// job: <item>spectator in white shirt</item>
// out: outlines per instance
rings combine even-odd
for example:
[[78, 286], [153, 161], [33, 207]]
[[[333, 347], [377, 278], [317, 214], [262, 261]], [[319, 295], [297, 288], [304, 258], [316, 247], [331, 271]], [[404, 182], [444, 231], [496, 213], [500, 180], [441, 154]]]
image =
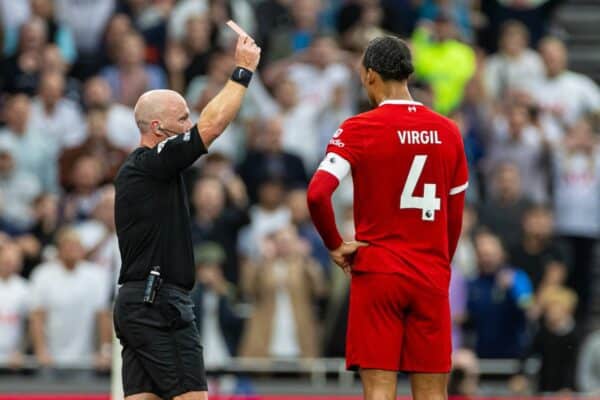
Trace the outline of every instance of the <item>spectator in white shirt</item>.
[[65, 78], [60, 72], [45, 72], [41, 78], [37, 97], [32, 101], [31, 110], [30, 122], [33, 129], [43, 134], [47, 141], [46, 145], [51, 148], [55, 156], [65, 147], [72, 147], [79, 144], [84, 140], [85, 134], [84, 128], [85, 124], [78, 105], [72, 101], [63, 97], [65, 89]]
[[594, 261], [593, 253], [600, 236], [600, 150], [589, 121], [582, 119], [572, 126], [564, 140], [563, 144], [555, 149], [554, 166], [554, 190], [555, 224], [557, 232], [569, 246], [573, 257], [573, 266], [569, 279], [572, 286], [576, 289], [580, 299], [577, 316], [585, 316], [589, 306], [590, 286], [592, 279], [591, 273]]
[[299, 100], [297, 83], [288, 78], [281, 81], [277, 84], [274, 90], [275, 98], [281, 109], [281, 128], [283, 149], [302, 158], [306, 170], [310, 173], [315, 170], [321, 157], [322, 148], [319, 148], [319, 133], [316, 126], [318, 116], [321, 109], [319, 103]]
[[106, 24], [114, 9], [116, 0], [55, 0], [55, 12], [58, 20], [69, 26], [73, 34], [77, 48], [84, 54], [93, 54], [97, 49]]
[[7, 136], [0, 136], [0, 215], [6, 221], [22, 230], [27, 230], [33, 223], [33, 202], [41, 192], [41, 185], [36, 176], [24, 170], [17, 169], [15, 165], [16, 161], [14, 155], [17, 149], [17, 144], [13, 137]]
[[260, 256], [261, 251], [260, 247], [266, 237], [271, 234], [289, 225], [291, 221], [291, 214], [289, 209], [283, 204], [284, 184], [279, 179], [267, 178], [258, 186], [258, 203], [251, 207], [249, 211], [251, 224], [243, 228], [240, 232], [239, 249], [241, 254], [245, 257], [254, 259]]
[[114, 102], [112, 95], [112, 90], [107, 81], [97, 75], [85, 82], [83, 99], [86, 109], [97, 107], [107, 109], [107, 137], [112, 144], [127, 151], [131, 151], [139, 145], [139, 131], [136, 124], [133, 109], [125, 105]]
[[540, 57], [536, 52], [528, 48], [529, 34], [526, 26], [520, 22], [514, 21], [509, 21], [504, 24], [499, 43], [500, 51], [488, 58], [485, 68], [484, 75], [486, 87], [491, 97], [498, 100], [509, 91], [522, 86], [538, 79], [544, 74], [544, 66]]
[[6, 28], [18, 28], [26, 21], [30, 14], [30, 9], [28, 1], [0, 0], [0, 14], [2, 22], [2, 26]]
[[495, 124], [495, 130], [486, 163], [487, 175], [488, 182], [491, 182], [498, 166], [508, 162], [517, 166], [522, 180], [524, 195], [534, 201], [543, 202], [548, 200], [548, 178], [547, 174], [549, 157], [548, 144], [539, 128], [533, 125], [527, 108], [519, 104], [513, 104], [507, 111], [507, 117], [498, 119]]
[[567, 69], [568, 60], [566, 47], [563, 42], [555, 38], [545, 38], [540, 44], [540, 52], [545, 65], [546, 73], [542, 79], [530, 86], [530, 92], [544, 111], [544, 116], [560, 127], [571, 125], [581, 117], [586, 114], [600, 111], [600, 89], [590, 78]]
[[87, 252], [87, 259], [100, 266], [108, 272], [115, 286], [121, 265], [121, 260], [114, 219], [114, 211], [115, 191], [113, 185], [107, 185], [101, 189], [99, 199], [92, 213], [92, 218], [81, 223], [76, 228], [82, 243]]
[[[107, 369], [110, 364], [111, 321], [108, 309], [108, 278], [106, 272], [98, 266], [84, 260], [84, 250], [75, 231], [70, 228], [66, 228], [57, 235], [58, 259], [37, 266], [32, 275], [30, 330], [32, 343], [38, 362], [45, 367], [76, 367], [91, 362], [100, 369]], [[99, 344], [94, 343], [97, 338]]]
[[29, 295], [29, 283], [19, 275], [23, 262], [23, 256], [19, 246], [12, 242], [5, 242], [0, 247], [0, 333], [0, 365], [6, 365], [11, 368], [17, 368], [22, 365], [23, 357], [25, 321], [28, 313]]
[[14, 154], [17, 169], [36, 175], [43, 185], [44, 191], [57, 192], [57, 169], [52, 154], [46, 144], [47, 140], [43, 136], [43, 132], [34, 131], [29, 123], [30, 107], [30, 100], [26, 95], [18, 94], [8, 99], [4, 108], [4, 117], [6, 124], [4, 128], [0, 130], [0, 136], [8, 136], [14, 139], [17, 144]]

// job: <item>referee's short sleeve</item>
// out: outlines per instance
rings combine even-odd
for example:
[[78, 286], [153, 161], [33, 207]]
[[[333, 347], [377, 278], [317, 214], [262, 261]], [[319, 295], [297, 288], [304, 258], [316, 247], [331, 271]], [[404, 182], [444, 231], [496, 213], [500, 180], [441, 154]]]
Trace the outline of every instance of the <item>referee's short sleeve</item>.
[[168, 179], [176, 175], [194, 163], [199, 157], [208, 151], [201, 140], [196, 124], [192, 129], [185, 133], [170, 137], [157, 144], [154, 148], [145, 151], [139, 155], [138, 160], [141, 167], [155, 177], [162, 179]]

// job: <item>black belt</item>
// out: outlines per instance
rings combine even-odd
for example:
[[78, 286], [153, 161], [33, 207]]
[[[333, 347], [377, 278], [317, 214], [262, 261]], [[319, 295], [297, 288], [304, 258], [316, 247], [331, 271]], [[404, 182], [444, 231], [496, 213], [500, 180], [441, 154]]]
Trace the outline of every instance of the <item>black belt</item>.
[[[159, 292], [165, 290], [170, 291], [174, 291], [179, 292], [186, 295], [190, 295], [190, 291], [179, 286], [172, 284], [163, 282], [160, 287]], [[146, 285], [146, 281], [130, 281], [122, 284], [120, 288], [133, 289], [139, 289], [144, 290]]]

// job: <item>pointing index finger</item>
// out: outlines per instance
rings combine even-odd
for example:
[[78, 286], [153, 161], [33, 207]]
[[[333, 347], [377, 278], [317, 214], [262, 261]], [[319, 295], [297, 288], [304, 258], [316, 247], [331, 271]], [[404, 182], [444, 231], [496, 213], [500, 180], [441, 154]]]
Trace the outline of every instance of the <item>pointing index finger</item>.
[[240, 36], [244, 37], [245, 36], [251, 39], [250, 35], [243, 30], [239, 25], [232, 20], [230, 20], [226, 22], [226, 25], [229, 27]]

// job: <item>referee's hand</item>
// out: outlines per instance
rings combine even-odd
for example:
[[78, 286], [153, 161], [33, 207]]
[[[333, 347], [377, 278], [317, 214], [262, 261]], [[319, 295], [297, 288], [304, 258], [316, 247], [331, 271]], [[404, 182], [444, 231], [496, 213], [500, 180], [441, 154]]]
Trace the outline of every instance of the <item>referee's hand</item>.
[[237, 43], [235, 53], [235, 59], [236, 65], [247, 69], [254, 72], [256, 69], [260, 59], [261, 48], [257, 46], [253, 39], [251, 37], [244, 35], [239, 35]]
[[368, 243], [356, 241], [349, 242], [343, 242], [336, 250], [330, 251], [330, 255], [334, 262], [348, 275], [350, 275], [351, 270], [355, 253], [360, 247], [368, 246]]

